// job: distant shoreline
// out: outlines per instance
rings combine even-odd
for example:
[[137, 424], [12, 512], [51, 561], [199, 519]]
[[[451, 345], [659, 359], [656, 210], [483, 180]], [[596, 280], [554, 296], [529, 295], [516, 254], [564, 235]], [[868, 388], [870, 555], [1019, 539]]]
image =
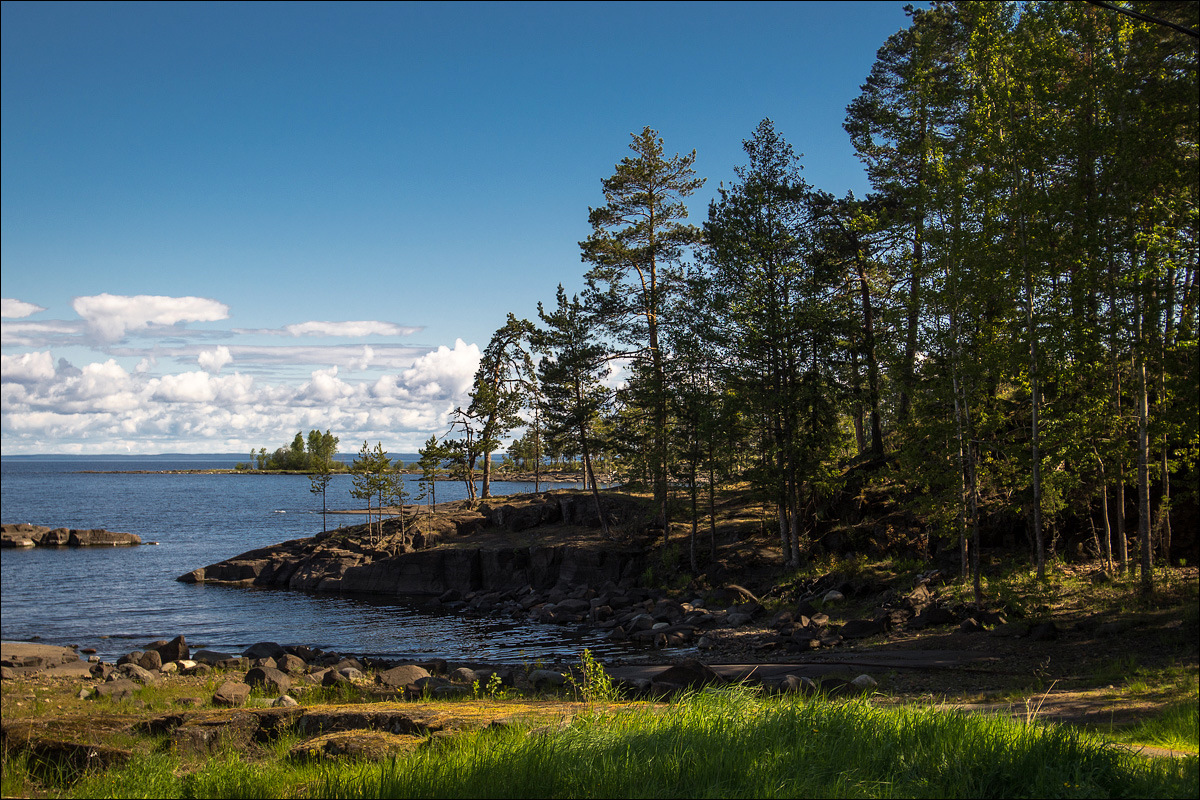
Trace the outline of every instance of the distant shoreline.
[[[311, 476], [318, 473], [303, 471], [277, 470], [240, 470], [225, 468], [206, 469], [148, 470], [74, 470], [74, 474], [169, 475], [249, 475], [272, 476]], [[493, 474], [490, 479], [493, 482], [532, 483], [539, 481], [543, 483], [583, 483], [583, 475], [573, 474], [560, 474], [544, 475], [539, 478], [527, 473], [521, 473], [517, 475], [501, 475]], [[433, 479], [437, 482], [462, 482], [460, 477], [439, 476]], [[400, 474], [411, 475], [420, 475], [418, 471], [402, 470]], [[332, 472], [331, 475], [353, 474], [348, 470]], [[606, 476], [598, 476], [601, 483], [607, 483]], [[476, 478], [477, 483], [482, 481], [482, 475]]]

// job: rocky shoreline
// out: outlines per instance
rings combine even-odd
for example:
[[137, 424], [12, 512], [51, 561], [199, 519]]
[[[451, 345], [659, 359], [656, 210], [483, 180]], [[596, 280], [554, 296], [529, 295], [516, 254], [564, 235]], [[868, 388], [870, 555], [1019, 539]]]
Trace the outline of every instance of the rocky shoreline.
[[9, 548], [54, 547], [135, 546], [143, 543], [139, 535], [96, 529], [82, 529], [54, 528], [23, 523], [21, 524], [5, 524], [0, 527], [0, 547]]
[[[1029, 631], [1027, 626], [1008, 626], [1003, 614], [943, 607], [936, 588], [942, 577], [936, 570], [919, 577], [915, 588], [903, 592], [867, 581], [850, 582], [831, 574], [786, 588], [798, 601], [771, 614], [756, 592], [731, 581], [736, 576], [718, 561], [691, 588], [673, 592], [641, 586], [651, 555], [633, 542], [564, 541], [552, 534], [529, 537], [529, 544], [514, 544], [510, 535], [551, 526], [599, 527], [594, 501], [584, 493], [558, 492], [482, 504], [476, 509], [448, 508], [401, 533], [398, 520], [389, 520], [382, 533], [367, 537], [363, 525], [256, 549], [177, 577], [180, 582], [280, 588], [321, 593], [368, 593], [395, 596], [454, 613], [566, 626], [638, 646], [650, 657], [701, 652], [712, 655], [735, 652], [755, 658], [790, 658], [895, 631], [957, 624], [964, 633], [999, 629], [1001, 635], [1051, 637], [1054, 631]], [[832, 623], [833, 607], [848, 599], [871, 602], [875, 610], [869, 617]], [[611, 523], [637, 522], [635, 506], [607, 496], [605, 510]], [[488, 540], [479, 533], [500, 533]]]

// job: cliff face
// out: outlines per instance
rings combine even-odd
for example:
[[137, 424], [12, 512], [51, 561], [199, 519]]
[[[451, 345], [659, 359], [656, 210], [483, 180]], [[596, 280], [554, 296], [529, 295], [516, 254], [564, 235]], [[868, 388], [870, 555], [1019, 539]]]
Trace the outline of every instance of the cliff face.
[[641, 552], [601, 550], [563, 546], [550, 546], [504, 549], [438, 549], [377, 556], [336, 547], [316, 549], [303, 540], [251, 551], [178, 577], [181, 582], [273, 587], [322, 592], [360, 592], [386, 594], [439, 596], [452, 589], [460, 591], [497, 591], [530, 586], [541, 592], [557, 586], [599, 585], [638, 575], [643, 560]]
[[510, 504], [440, 518], [432, 531], [407, 537], [426, 549], [413, 549], [392, 535], [373, 545], [343, 531], [256, 549], [178, 577], [180, 582], [287, 588], [319, 592], [358, 592], [410, 596], [439, 596], [452, 589], [460, 592], [509, 590], [528, 586], [539, 592], [562, 586], [600, 585], [638, 576], [645, 563], [640, 548], [562, 544], [534, 544], [526, 546], [433, 546], [453, 535], [466, 536], [488, 528], [514, 531], [579, 519], [587, 513], [560, 498], [517, 506]]

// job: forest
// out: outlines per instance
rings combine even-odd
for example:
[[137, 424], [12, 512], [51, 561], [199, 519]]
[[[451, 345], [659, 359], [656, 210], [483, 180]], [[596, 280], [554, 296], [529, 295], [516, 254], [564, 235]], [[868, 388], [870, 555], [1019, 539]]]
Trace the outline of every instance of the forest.
[[695, 153], [669, 156], [656, 129], [633, 134], [629, 154], [602, 183], [603, 204], [589, 210], [590, 235], [580, 245], [586, 289], [569, 297], [561, 285], [533, 322], [510, 315], [484, 351], [468, 407], [456, 409], [449, 434], [426, 445], [489, 491], [492, 452], [517, 431], [510, 455], [539, 464], [546, 451], [580, 458], [588, 476], [597, 462], [651, 494], [664, 541], [674, 522], [690, 523], [692, 535], [710, 518], [714, 487], [741, 484], [769, 509], [784, 561], [797, 566], [807, 558], [830, 500], [871, 482], [888, 484], [978, 586], [981, 546], [1026, 549], [1040, 576], [1066, 535], [1087, 532], [1089, 554], [1115, 569], [1139, 569], [1143, 588], [1152, 586], [1154, 564], [1194, 551], [1200, 418], [1197, 351], [1198, 3], [1159, 2], [1133, 4], [956, 2], [910, 11], [911, 24], [885, 41], [843, 124], [873, 186], [867, 197], [836, 196], [804, 181], [800, 157], [768, 118], [749, 134], [735, 180], [720, 187], [701, 226], [689, 223], [686, 201], [705, 181], [693, 171]]

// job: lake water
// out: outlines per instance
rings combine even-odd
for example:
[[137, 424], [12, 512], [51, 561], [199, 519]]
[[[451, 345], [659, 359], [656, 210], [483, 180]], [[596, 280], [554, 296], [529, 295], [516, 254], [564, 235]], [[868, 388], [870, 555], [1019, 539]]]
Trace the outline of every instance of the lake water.
[[[0, 639], [96, 648], [103, 659], [111, 660], [150, 641], [184, 634], [191, 646], [238, 651], [257, 641], [303, 644], [350, 653], [418, 659], [439, 656], [455, 661], [523, 662], [576, 659], [583, 646], [608, 659], [631, 653], [628, 644], [605, 641], [598, 632], [508, 620], [472, 618], [436, 613], [388, 597], [308, 594], [294, 591], [181, 584], [174, 579], [184, 573], [258, 547], [321, 532], [321, 496], [312, 494], [307, 476], [268, 475], [116, 474], [102, 471], [232, 468], [243, 456], [81, 457], [5, 457], [0, 460], [0, 521], [85, 529], [96, 528], [132, 533], [159, 545], [128, 548], [41, 548], [0, 550]], [[329, 509], [360, 508], [362, 503], [349, 497], [350, 476], [337, 474], [328, 488]], [[444, 502], [466, 497], [462, 483], [438, 482], [437, 501]], [[533, 491], [532, 483], [492, 482], [494, 495]], [[362, 517], [330, 516], [330, 528]]]

